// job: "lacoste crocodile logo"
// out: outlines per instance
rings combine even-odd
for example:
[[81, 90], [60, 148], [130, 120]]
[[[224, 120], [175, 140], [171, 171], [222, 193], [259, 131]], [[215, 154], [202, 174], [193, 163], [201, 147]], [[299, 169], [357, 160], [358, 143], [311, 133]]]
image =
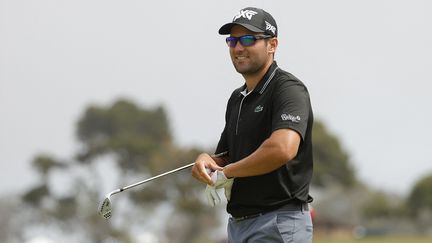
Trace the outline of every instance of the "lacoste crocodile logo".
[[262, 111], [263, 110], [263, 106], [259, 105], [255, 108], [254, 112], [257, 113]]

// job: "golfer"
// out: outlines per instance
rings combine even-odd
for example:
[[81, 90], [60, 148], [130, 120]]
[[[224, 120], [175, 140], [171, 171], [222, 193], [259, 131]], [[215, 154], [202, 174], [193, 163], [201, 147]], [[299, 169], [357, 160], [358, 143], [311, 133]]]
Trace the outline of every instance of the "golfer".
[[216, 157], [203, 153], [198, 156], [192, 169], [192, 176], [207, 184], [206, 192], [209, 203], [213, 206], [221, 201], [215, 189], [224, 188], [228, 202], [227, 211], [230, 215], [228, 226], [228, 243], [255, 242], [284, 242], [311, 243], [313, 228], [308, 206], [312, 199], [309, 192], [313, 166], [311, 132], [312, 134], [313, 115], [308, 90], [300, 80], [288, 72], [281, 69], [273, 59], [278, 46], [278, 27], [273, 17], [263, 9], [249, 7], [241, 10], [230, 23], [223, 25], [219, 30], [219, 34], [228, 35], [226, 41], [234, 68], [243, 76], [245, 84], [233, 91], [228, 101], [225, 116], [225, 126], [217, 146], [215, 154], [222, 155]]

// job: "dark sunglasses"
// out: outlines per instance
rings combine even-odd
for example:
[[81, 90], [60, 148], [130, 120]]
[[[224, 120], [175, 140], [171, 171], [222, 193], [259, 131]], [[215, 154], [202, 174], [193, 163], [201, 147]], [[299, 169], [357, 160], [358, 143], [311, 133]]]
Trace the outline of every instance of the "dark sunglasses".
[[270, 38], [273, 36], [267, 35], [261, 35], [257, 36], [249, 35], [246, 35], [238, 37], [233, 37], [231, 36], [226, 38], [226, 42], [228, 46], [234, 48], [236, 45], [238, 40], [240, 42], [242, 46], [250, 46], [254, 45], [257, 40]]

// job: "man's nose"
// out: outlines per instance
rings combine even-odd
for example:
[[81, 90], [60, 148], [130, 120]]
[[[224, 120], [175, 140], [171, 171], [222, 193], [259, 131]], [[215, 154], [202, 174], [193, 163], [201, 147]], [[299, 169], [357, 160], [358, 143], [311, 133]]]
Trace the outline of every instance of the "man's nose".
[[244, 46], [241, 44], [239, 40], [236, 42], [235, 48], [234, 46], [234, 50], [237, 50], [235, 51], [240, 50], [238, 51], [244, 50]]

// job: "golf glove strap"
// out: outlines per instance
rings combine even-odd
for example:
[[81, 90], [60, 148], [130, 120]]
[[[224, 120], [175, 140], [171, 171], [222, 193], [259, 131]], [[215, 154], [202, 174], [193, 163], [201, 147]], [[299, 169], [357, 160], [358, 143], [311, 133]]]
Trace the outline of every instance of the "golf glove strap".
[[235, 178], [232, 178], [228, 179], [225, 175], [223, 171], [215, 171], [211, 176], [212, 180], [214, 183], [214, 187], [217, 189], [224, 188], [225, 190], [225, 194], [227, 201], [229, 201], [231, 196], [231, 191], [234, 179]]

